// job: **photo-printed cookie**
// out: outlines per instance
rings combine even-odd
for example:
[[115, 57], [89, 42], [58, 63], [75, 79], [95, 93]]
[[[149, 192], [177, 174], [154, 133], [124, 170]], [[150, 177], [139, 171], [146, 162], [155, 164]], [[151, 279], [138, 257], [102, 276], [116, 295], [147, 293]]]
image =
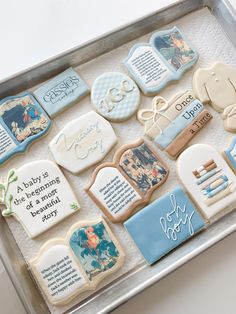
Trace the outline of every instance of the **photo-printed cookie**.
[[233, 137], [229, 146], [223, 150], [223, 154], [225, 158], [225, 159], [235, 174], [236, 174], [236, 137]]
[[91, 100], [97, 112], [108, 120], [116, 122], [120, 122], [128, 119], [137, 111], [140, 101], [140, 92], [137, 86], [133, 80], [126, 75], [122, 73], [116, 72], [109, 72], [103, 74], [96, 78], [93, 84], [91, 92]]
[[71, 106], [89, 93], [89, 88], [87, 84], [83, 81], [76, 71], [71, 68], [69, 68], [42, 85], [33, 93], [48, 114], [52, 118], [54, 117]]
[[179, 157], [177, 163], [177, 170], [180, 179], [196, 204], [197, 204], [203, 215], [208, 221], [212, 222], [220, 218], [230, 211], [235, 209], [236, 195], [236, 179], [235, 175], [219, 152], [214, 148], [209, 145], [203, 144], [196, 144], [185, 150]]
[[137, 206], [147, 203], [150, 199], [153, 192], [156, 189], [165, 182], [168, 176], [169, 172], [167, 167], [157, 154], [147, 143], [140, 139], [138, 142], [126, 145], [120, 148], [115, 155], [112, 163], [105, 163], [96, 168], [93, 174], [92, 180], [85, 190], [98, 206], [111, 221], [115, 223], [124, 221], [130, 216]]
[[29, 262], [30, 268], [37, 281], [38, 284], [47, 298], [49, 302], [56, 305], [67, 303], [76, 296], [87, 290], [94, 290], [100, 281], [122, 267], [125, 255], [123, 250], [108, 226], [104, 219], [101, 218], [95, 221], [86, 221], [77, 223], [72, 226], [68, 232], [65, 238], [59, 238], [51, 239], [43, 245], [36, 256]]
[[101, 161], [117, 142], [117, 138], [113, 129], [109, 122], [93, 111], [91, 111], [68, 123], [49, 144], [49, 147], [57, 163], [74, 174], [76, 174]]
[[154, 263], [169, 252], [194, 235], [205, 226], [204, 220], [201, 217], [188, 197], [181, 188], [177, 187], [169, 193], [159, 198], [127, 220], [124, 225], [127, 230], [145, 259], [150, 264]]
[[225, 130], [232, 132], [236, 132], [236, 70], [223, 63], [217, 62], [211, 66], [207, 68], [201, 68], [195, 71], [193, 78], [193, 89], [195, 96], [199, 99], [205, 104], [210, 104], [217, 112], [221, 113], [221, 117], [224, 122], [224, 126]]
[[124, 61], [124, 63], [130, 74], [137, 83], [142, 91], [146, 95], [155, 95], [162, 89], [172, 81], [175, 81], [180, 79], [184, 72], [191, 68], [198, 60], [198, 54], [189, 41], [176, 26], [171, 29], [157, 32], [153, 34], [150, 40], [150, 44], [143, 43], [134, 45], [131, 49], [127, 57]]
[[47, 230], [68, 216], [77, 211], [80, 207], [74, 194], [68, 182], [59, 168], [56, 164], [48, 160], [38, 160], [25, 165], [16, 170], [10, 170], [8, 176], [4, 182], [0, 183], [0, 202], [3, 206], [2, 215], [7, 218], [7, 217], [14, 216], [22, 225], [29, 237], [34, 238]]
[[51, 125], [51, 121], [43, 109], [32, 95], [28, 93], [25, 93], [20, 95], [7, 97], [0, 101], [0, 165], [17, 153], [24, 152], [29, 145], [35, 140], [41, 137], [47, 133]]
[[153, 99], [152, 109], [142, 109], [138, 111], [138, 120], [143, 124], [145, 129], [144, 134], [151, 138], [158, 147], [166, 152], [171, 158], [175, 158], [184, 150], [186, 146], [197, 133], [209, 122], [212, 117], [211, 113], [206, 110], [201, 102], [195, 98], [191, 92], [185, 91], [186, 92], [181, 92], [174, 96], [168, 103], [163, 97], [157, 96]]

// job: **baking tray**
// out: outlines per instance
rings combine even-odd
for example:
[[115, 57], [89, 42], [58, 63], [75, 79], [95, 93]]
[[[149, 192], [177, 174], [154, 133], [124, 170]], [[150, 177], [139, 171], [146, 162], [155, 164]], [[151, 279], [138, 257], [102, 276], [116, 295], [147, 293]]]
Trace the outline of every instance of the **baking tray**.
[[[207, 7], [216, 18], [233, 44], [236, 46], [236, 13], [227, 1], [215, 0], [204, 1], [188, 0], [181, 0], [176, 3], [145, 17], [131, 24], [114, 31], [78, 47], [72, 49], [49, 60], [47, 60], [37, 65], [0, 82], [0, 98], [10, 95], [13, 95], [24, 90], [29, 89], [62, 71], [70, 66], [76, 67], [96, 58], [134, 39], [151, 32], [177, 19], [197, 10]], [[112, 310], [146, 288], [150, 286], [194, 257], [236, 230], [236, 212], [232, 212], [200, 234], [186, 243], [151, 267], [142, 262], [133, 269], [95, 292], [86, 299], [77, 304], [65, 313], [106, 313]], [[0, 256], [22, 302], [25, 308], [28, 313], [47, 314], [49, 310], [37, 288], [33, 279], [27, 269], [27, 266], [21, 253], [7, 224], [3, 218], [0, 218]]]

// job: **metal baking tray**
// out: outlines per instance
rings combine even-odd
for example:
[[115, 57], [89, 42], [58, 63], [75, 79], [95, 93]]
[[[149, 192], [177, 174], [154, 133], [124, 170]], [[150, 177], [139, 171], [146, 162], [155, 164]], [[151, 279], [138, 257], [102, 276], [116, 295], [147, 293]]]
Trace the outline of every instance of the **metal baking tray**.
[[[56, 56], [37, 65], [0, 82], [0, 99], [6, 96], [15, 94], [22, 91], [30, 88], [57, 74], [70, 66], [75, 67], [83, 64], [132, 40], [150, 32], [187, 14], [196, 10], [208, 7], [217, 20], [221, 25], [227, 35], [236, 47], [236, 13], [227, 0], [208, 0], [204, 1], [196, 0], [180, 0], [174, 4], [155, 12], [132, 23], [78, 47], [72, 49], [62, 54]], [[226, 216], [215, 224], [211, 225], [208, 229], [186, 243], [151, 267], [143, 263], [98, 291], [69, 310], [65, 313], [107, 313], [170, 273], [208, 248], [224, 238], [236, 230], [236, 210]], [[49, 310], [36, 286], [34, 281], [27, 269], [27, 266], [10, 230], [4, 219], [0, 217], [0, 256], [16, 290], [27, 312], [33, 314], [49, 313]]]

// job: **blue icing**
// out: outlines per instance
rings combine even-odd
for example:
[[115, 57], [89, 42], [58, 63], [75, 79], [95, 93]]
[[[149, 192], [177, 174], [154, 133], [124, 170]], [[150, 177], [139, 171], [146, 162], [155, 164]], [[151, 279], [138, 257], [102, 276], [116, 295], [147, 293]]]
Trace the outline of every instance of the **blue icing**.
[[133, 115], [137, 110], [139, 105], [140, 99], [140, 94], [139, 90], [137, 86], [132, 79], [122, 73], [116, 72], [109, 72], [101, 75], [96, 79], [93, 85], [91, 95], [92, 102], [95, 107], [97, 112], [109, 120], [119, 121], [127, 119]]
[[203, 220], [194, 207], [190, 200], [180, 187], [177, 187], [171, 192], [158, 199], [140, 211], [124, 223], [127, 230], [131, 236], [144, 257], [149, 264], [152, 264], [170, 251], [178, 246], [187, 239], [203, 228], [205, 224]]
[[229, 147], [224, 151], [225, 155], [230, 163], [232, 168], [233, 168], [234, 171], [236, 171], [236, 135], [232, 140], [232, 141]]
[[176, 26], [171, 29], [157, 32], [153, 34], [150, 40], [150, 44], [143, 43], [134, 45], [129, 52], [127, 58], [123, 61], [132, 76], [146, 95], [153, 95], [157, 93], [172, 81], [179, 80], [185, 71], [191, 68], [198, 60], [198, 55], [197, 51], [181, 31]]
[[51, 126], [51, 122], [45, 111], [43, 109], [32, 95], [28, 93], [24, 93], [16, 96], [7, 97], [0, 101], [0, 165], [12, 156], [17, 153], [25, 151], [29, 144], [40, 137], [46, 134]]
[[177, 118], [173, 120], [173, 122], [167, 127], [163, 130], [162, 134], [161, 134], [155, 138], [155, 143], [162, 147], [163, 149], [167, 147], [176, 137], [177, 135], [189, 125], [204, 108], [203, 104], [198, 100], [196, 99], [191, 102], [191, 103]]
[[34, 94], [40, 103], [48, 113], [50, 117], [53, 117], [64, 110], [83, 97], [89, 92], [89, 88], [87, 84], [83, 81], [76, 71], [71, 68], [69, 68], [52, 79], [44, 84], [35, 91], [34, 90]]

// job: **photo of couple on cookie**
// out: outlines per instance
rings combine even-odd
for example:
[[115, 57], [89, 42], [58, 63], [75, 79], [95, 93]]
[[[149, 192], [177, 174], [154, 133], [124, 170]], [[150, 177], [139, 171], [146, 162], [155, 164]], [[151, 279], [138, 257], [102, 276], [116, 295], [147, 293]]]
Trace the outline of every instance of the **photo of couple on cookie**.
[[167, 171], [164, 166], [161, 162], [144, 143], [143, 145], [127, 150], [122, 156], [119, 165], [126, 174], [134, 183], [141, 192], [145, 195], [152, 187], [156, 185], [160, 182], [166, 177]]
[[39, 133], [47, 128], [49, 123], [47, 118], [41, 109], [35, 106], [34, 99], [28, 96], [23, 97], [18, 97], [13, 100], [7, 101], [1, 105], [1, 115], [4, 122], [14, 136], [18, 142], [22, 142], [29, 137]]

